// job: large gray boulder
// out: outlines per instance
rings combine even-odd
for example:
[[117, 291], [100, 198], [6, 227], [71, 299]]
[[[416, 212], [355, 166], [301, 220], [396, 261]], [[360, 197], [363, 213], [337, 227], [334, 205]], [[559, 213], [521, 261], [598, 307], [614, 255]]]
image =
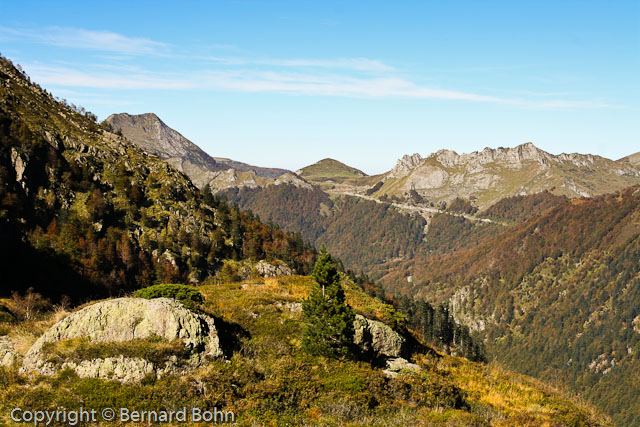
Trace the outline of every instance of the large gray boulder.
[[158, 337], [168, 341], [181, 340], [192, 355], [192, 362], [197, 363], [203, 356], [216, 357], [221, 356], [222, 352], [213, 318], [187, 310], [179, 301], [167, 298], [150, 299], [134, 298], [120, 298], [95, 303], [70, 315], [54, 325], [37, 340], [25, 356], [22, 371], [37, 371], [48, 376], [60, 369], [71, 368], [80, 376], [107, 378], [129, 381], [137, 380], [152, 372], [159, 373], [166, 373], [170, 371], [171, 366], [153, 366], [147, 360], [113, 357], [80, 362], [66, 362], [60, 367], [47, 360], [48, 356], [43, 349], [47, 343], [86, 337], [91, 343], [118, 342]]
[[365, 353], [371, 353], [377, 357], [390, 357], [394, 358], [401, 357], [404, 351], [405, 339], [390, 327], [379, 321], [369, 319], [363, 316], [356, 314], [354, 324], [354, 343]]

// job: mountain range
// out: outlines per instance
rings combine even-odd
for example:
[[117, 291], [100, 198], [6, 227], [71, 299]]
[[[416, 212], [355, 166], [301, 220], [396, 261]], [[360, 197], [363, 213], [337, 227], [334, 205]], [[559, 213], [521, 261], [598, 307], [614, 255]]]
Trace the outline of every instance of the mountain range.
[[211, 188], [233, 203], [302, 236], [316, 245], [323, 244], [344, 261], [347, 268], [363, 271], [381, 283], [386, 294], [399, 302], [406, 298], [450, 303], [454, 316], [484, 340], [491, 357], [516, 370], [543, 378], [595, 402], [621, 425], [640, 425], [640, 407], [623, 403], [640, 400], [640, 391], [633, 379], [638, 367], [640, 332], [639, 284], [634, 260], [639, 256], [637, 199], [640, 174], [638, 153], [616, 161], [589, 154], [552, 155], [528, 143], [511, 148], [486, 149], [466, 155], [443, 149], [424, 158], [418, 154], [403, 156], [390, 171], [373, 177], [331, 158], [277, 178], [242, 176], [243, 171], [225, 172], [235, 179], [220, 176], [209, 182]]
[[[413, 353], [393, 371], [383, 370], [380, 360], [361, 357], [341, 361], [308, 354], [301, 349], [301, 302], [315, 284], [310, 277], [285, 275], [310, 273], [317, 255], [314, 248], [272, 223], [264, 224], [252, 212], [243, 212], [211, 194], [209, 182], [201, 181], [202, 191], [184, 174], [221, 167], [177, 134], [159, 126], [153, 117], [132, 121], [164, 138], [165, 146], [131, 141], [109, 123], [99, 124], [94, 115], [55, 99], [5, 58], [0, 58], [0, 260], [1, 264], [0, 309], [0, 421], [8, 423], [11, 409], [20, 406], [42, 410], [79, 407], [99, 410], [107, 405], [149, 411], [165, 407], [201, 406], [233, 408], [245, 424], [414, 425], [611, 425], [607, 419], [584, 405], [570, 401], [554, 389], [532, 379], [438, 352], [415, 331], [406, 329], [407, 317], [386, 302], [366, 294], [346, 273], [340, 273], [348, 302], [371, 330], [360, 331], [376, 349], [389, 345], [399, 352], [406, 341]], [[165, 360], [191, 364], [183, 343], [156, 335], [144, 340], [149, 329], [132, 307], [148, 304], [126, 296], [135, 289], [169, 283], [198, 285], [161, 285], [159, 289], [179, 289], [187, 295], [199, 295], [200, 307], [190, 314], [188, 304], [166, 299], [153, 306], [172, 306], [191, 319], [209, 319], [198, 327], [220, 346], [218, 358], [200, 360], [197, 371], [169, 371], [155, 378], [147, 368]], [[59, 332], [97, 331], [105, 326], [103, 308], [127, 303], [125, 312], [112, 311], [107, 320], [120, 324], [119, 315], [141, 328], [142, 338], [113, 342], [82, 336], [66, 340]], [[17, 368], [31, 345], [47, 349], [46, 363], [67, 363], [61, 372], [32, 376]], [[292, 173], [282, 174], [267, 188], [294, 189], [315, 193], [326, 215], [334, 208], [324, 204], [326, 193]], [[336, 201], [359, 206], [350, 222], [376, 205], [380, 221], [406, 217], [383, 203], [357, 197]], [[168, 330], [178, 323], [185, 335], [197, 338], [182, 320], [156, 311], [153, 328]], [[95, 362], [115, 373], [120, 367], [141, 380], [120, 382], [108, 377], [109, 371], [91, 373], [87, 368]], [[101, 312], [99, 318], [88, 316], [82, 325], [72, 323], [86, 312]], [[464, 330], [446, 315], [445, 329]], [[114, 335], [137, 335], [134, 331], [102, 331]], [[62, 341], [41, 347], [53, 334]], [[117, 295], [126, 297], [95, 301]], [[180, 161], [182, 153], [192, 158]]]

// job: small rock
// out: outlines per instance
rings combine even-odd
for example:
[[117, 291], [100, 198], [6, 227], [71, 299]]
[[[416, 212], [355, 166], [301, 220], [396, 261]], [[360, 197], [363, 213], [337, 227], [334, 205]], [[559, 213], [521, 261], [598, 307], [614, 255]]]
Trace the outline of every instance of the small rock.
[[16, 350], [11, 340], [8, 337], [4, 336], [0, 338], [0, 366], [4, 366], [9, 367], [14, 365], [18, 362], [20, 355]]
[[421, 370], [420, 366], [416, 364], [411, 363], [405, 359], [399, 357], [397, 358], [390, 358], [386, 360], [386, 369], [383, 371], [387, 376], [394, 377], [403, 371], [410, 371], [417, 372]]

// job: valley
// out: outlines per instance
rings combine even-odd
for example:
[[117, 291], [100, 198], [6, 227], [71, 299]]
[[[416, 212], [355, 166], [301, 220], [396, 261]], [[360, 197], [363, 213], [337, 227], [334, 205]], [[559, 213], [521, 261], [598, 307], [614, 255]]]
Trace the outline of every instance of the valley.
[[[445, 425], [611, 425], [634, 425], [640, 422], [640, 407], [625, 404], [640, 399], [635, 377], [640, 370], [639, 297], [640, 173], [634, 156], [616, 161], [589, 155], [550, 155], [530, 144], [460, 155], [443, 149], [423, 159], [420, 155], [402, 157], [391, 171], [374, 177], [329, 158], [297, 171], [261, 167], [210, 156], [152, 114], [111, 116], [104, 123], [55, 99], [2, 58], [0, 135], [2, 139], [0, 207], [4, 284], [0, 310], [3, 402], [18, 402], [42, 392], [41, 405], [74, 405], [79, 401], [100, 405], [99, 393], [121, 403], [146, 407], [160, 400], [177, 404], [185, 401], [167, 391], [176, 386], [191, 403], [203, 400], [244, 414], [246, 424], [265, 422], [260, 413], [270, 413], [281, 423], [323, 422], [356, 425], [417, 422]], [[192, 350], [186, 354], [170, 335], [163, 341], [132, 341], [125, 333], [111, 350], [79, 333], [53, 345], [56, 360], [39, 359], [39, 337], [54, 336], [57, 321], [71, 321], [95, 304], [128, 304], [142, 308], [137, 292], [154, 290], [192, 295], [199, 321], [220, 326], [214, 338], [220, 342], [208, 359]], [[317, 284], [315, 266], [321, 245], [334, 255], [348, 305], [361, 320], [407, 346], [375, 355], [371, 350], [384, 344], [354, 341], [351, 359], [337, 360], [304, 352], [302, 307]], [[123, 376], [100, 374], [103, 364], [122, 363]], [[46, 376], [25, 387], [26, 372], [35, 369]], [[54, 362], [75, 372], [52, 372], [46, 364]], [[229, 373], [235, 382], [220, 381], [220, 372]], [[606, 416], [575, 400], [584, 398]], [[321, 372], [308, 381], [298, 381], [309, 372]], [[162, 310], [183, 309], [163, 301]], [[485, 347], [489, 365], [462, 359], [483, 360]], [[553, 385], [549, 386], [519, 374], [530, 375]], [[64, 400], [54, 391], [66, 389]], [[354, 398], [352, 406], [339, 403]]]
[[638, 370], [637, 336], [630, 324], [640, 313], [635, 293], [638, 289], [637, 276], [628, 260], [637, 256], [636, 198], [640, 175], [634, 155], [615, 161], [591, 155], [573, 154], [550, 155], [529, 143], [512, 148], [487, 149], [468, 155], [442, 150], [424, 158], [420, 155], [404, 156], [391, 171], [374, 177], [329, 158], [280, 178], [259, 181], [254, 177], [210, 183], [210, 188], [231, 202], [304, 237], [316, 245], [323, 244], [345, 263], [345, 267], [379, 282], [387, 298], [400, 303], [405, 298], [450, 304], [455, 319], [468, 327], [486, 344], [489, 357], [515, 370], [554, 382], [559, 387], [593, 401], [622, 425], [635, 425], [640, 419], [640, 408], [623, 404], [640, 398], [640, 389], [630, 380]]

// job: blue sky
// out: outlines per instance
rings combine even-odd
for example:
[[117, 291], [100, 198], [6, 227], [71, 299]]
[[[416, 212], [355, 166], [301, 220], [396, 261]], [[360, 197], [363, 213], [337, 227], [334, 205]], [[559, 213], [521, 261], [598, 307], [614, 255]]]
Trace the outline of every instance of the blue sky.
[[3, 2], [0, 18], [0, 53], [21, 65], [32, 78], [54, 94], [95, 112], [102, 119], [115, 112], [154, 113], [210, 154], [264, 166], [298, 169], [328, 156], [373, 174], [389, 170], [400, 156], [417, 152], [425, 156], [444, 147], [464, 153], [490, 147], [509, 147], [530, 141], [549, 152], [588, 152], [615, 159], [640, 150], [640, 1], [450, 1], [381, 2], [377, 1], [112, 1], [108, 2], [42, 1]]

